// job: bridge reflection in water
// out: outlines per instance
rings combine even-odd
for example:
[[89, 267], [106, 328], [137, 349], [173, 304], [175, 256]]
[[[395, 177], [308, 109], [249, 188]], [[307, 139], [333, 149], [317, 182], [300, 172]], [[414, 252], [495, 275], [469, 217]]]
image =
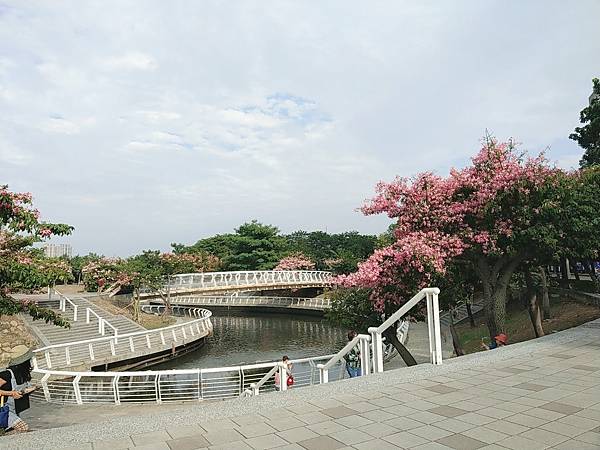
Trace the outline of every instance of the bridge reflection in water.
[[346, 344], [346, 330], [331, 325], [323, 318], [293, 314], [281, 314], [259, 313], [248, 310], [240, 311], [231, 311], [215, 308], [211, 319], [214, 333], [205, 346], [197, 351], [152, 368], [157, 370], [166, 369], [210, 368], [277, 360], [286, 355], [293, 359], [324, 355], [335, 353]]

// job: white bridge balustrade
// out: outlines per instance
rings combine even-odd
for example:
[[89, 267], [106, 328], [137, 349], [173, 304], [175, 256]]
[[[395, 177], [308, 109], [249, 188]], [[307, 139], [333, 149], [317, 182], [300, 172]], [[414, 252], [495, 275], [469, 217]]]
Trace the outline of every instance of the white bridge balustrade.
[[331, 300], [328, 298], [309, 298], [287, 297], [249, 296], [211, 296], [197, 295], [195, 296], [179, 296], [171, 298], [171, 303], [179, 305], [201, 306], [236, 307], [275, 307], [295, 309], [322, 310], [331, 309]]
[[[228, 399], [242, 396], [267, 375], [271, 374], [261, 385], [264, 392], [274, 391], [274, 373], [279, 367], [279, 361], [246, 365], [203, 369], [113, 372], [84, 372], [35, 369], [36, 374], [41, 375], [42, 390], [33, 394], [36, 398], [42, 396], [47, 402], [84, 404], [91, 403], [160, 403], [172, 401], [195, 401]], [[333, 355], [290, 360], [293, 364], [294, 388], [320, 384], [317, 364], [330, 359]], [[343, 363], [334, 368], [334, 375], [339, 379], [344, 377]]]
[[[211, 312], [197, 307], [193, 315], [198, 318], [189, 321], [153, 330], [147, 330], [123, 334], [117, 334], [117, 330], [100, 317], [99, 323], [101, 328], [107, 325], [113, 329], [114, 335], [72, 342], [50, 345], [33, 351], [33, 362], [34, 370], [57, 367], [65, 367], [83, 365], [90, 365], [90, 361], [100, 365], [105, 362], [120, 361], [151, 353], [155, 353], [195, 341], [203, 338], [212, 333]], [[147, 304], [143, 308], [150, 308]], [[86, 319], [89, 320], [89, 312]]]
[[[175, 295], [194, 292], [202, 293], [219, 292], [254, 291], [264, 289], [315, 287], [327, 287], [332, 285], [332, 273], [323, 271], [232, 271], [228, 272], [210, 272], [189, 274], [170, 275], [162, 290], [163, 295]], [[141, 297], [155, 297], [158, 293], [150, 289], [141, 289]]]

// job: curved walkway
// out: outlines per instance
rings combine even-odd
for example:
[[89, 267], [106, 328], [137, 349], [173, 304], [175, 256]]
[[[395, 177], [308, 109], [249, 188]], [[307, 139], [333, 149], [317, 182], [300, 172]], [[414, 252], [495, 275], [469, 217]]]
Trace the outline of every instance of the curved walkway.
[[[588, 324], [541, 338], [495, 350], [452, 359], [439, 366], [427, 364], [295, 391], [200, 405], [128, 407], [127, 416], [105, 420], [106, 416], [114, 413], [116, 407], [102, 406], [68, 408], [46, 405], [42, 407], [60, 423], [62, 416], [78, 411], [78, 416], [69, 416], [79, 424], [51, 430], [37, 431], [23, 435], [0, 438], [0, 448], [72, 449], [191, 449], [195, 448], [226, 449], [258, 449], [278, 447], [288, 449], [393, 449], [402, 448], [431, 449], [598, 449], [600, 445], [600, 319]], [[28, 414], [39, 416], [38, 404]]]
[[[328, 287], [332, 285], [332, 273], [322, 271], [233, 271], [231, 272], [211, 272], [191, 274], [183, 274], [170, 276], [168, 282], [163, 288], [163, 295], [174, 296], [178, 295], [201, 294], [213, 295], [221, 293], [247, 292], [265, 290], [292, 289], [315, 287]], [[155, 298], [160, 295], [153, 291], [141, 292], [142, 298]]]

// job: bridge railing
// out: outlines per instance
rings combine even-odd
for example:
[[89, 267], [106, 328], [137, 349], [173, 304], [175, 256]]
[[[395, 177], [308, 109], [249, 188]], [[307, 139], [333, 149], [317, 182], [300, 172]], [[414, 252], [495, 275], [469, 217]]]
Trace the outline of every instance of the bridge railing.
[[259, 306], [282, 307], [318, 309], [329, 309], [331, 306], [331, 300], [327, 298], [308, 298], [286, 297], [247, 296], [178, 296], [171, 298], [171, 304], [209, 306], [245, 306], [243, 307]]
[[197, 340], [209, 334], [212, 330], [212, 324], [210, 320], [212, 313], [207, 310], [199, 308], [200, 312], [196, 313], [202, 316], [196, 319], [166, 327], [150, 330], [145, 330], [123, 334], [51, 345], [33, 351], [33, 365], [35, 370], [41, 369], [41, 363], [45, 361], [45, 368], [49, 369], [63, 365], [69, 366], [75, 363], [86, 363], [93, 362], [103, 357], [114, 357], [118, 354], [122, 361], [154, 349], [158, 350], [170, 348], [174, 345], [178, 346], [188, 342]]
[[[176, 292], [179, 290], [199, 288], [208, 288], [229, 287], [234, 288], [248, 286], [273, 286], [280, 285], [284, 286], [293, 285], [327, 285], [331, 284], [332, 276], [331, 272], [321, 271], [230, 271], [228, 272], [212, 272], [185, 274], [172, 275], [168, 277], [163, 288], [164, 292]], [[142, 289], [141, 293], [151, 293], [152, 289]]]
[[[43, 393], [43, 398], [49, 402], [82, 404], [87, 403], [160, 403], [172, 401], [194, 401], [225, 399], [239, 397], [249, 390], [268, 374], [278, 367], [279, 362], [268, 362], [255, 364], [205, 369], [115, 372], [83, 372], [36, 369], [33, 373], [41, 377], [42, 392], [31, 394], [39, 398]], [[331, 358], [332, 354], [311, 358], [292, 359], [295, 388], [319, 384], [317, 364]], [[261, 385], [262, 391], [267, 392], [276, 390], [273, 376], [268, 376]], [[335, 374], [340, 380], [344, 375], [343, 366], [339, 364]]]

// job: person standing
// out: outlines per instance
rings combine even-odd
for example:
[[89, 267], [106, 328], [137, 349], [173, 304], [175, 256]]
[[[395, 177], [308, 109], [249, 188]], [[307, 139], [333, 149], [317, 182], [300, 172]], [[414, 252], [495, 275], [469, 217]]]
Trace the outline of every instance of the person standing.
[[[359, 346], [355, 345], [344, 357], [346, 364], [346, 370], [350, 378], [361, 376], [361, 368], [360, 353]], [[358, 334], [353, 330], [348, 332], [348, 342], [352, 341]]]

